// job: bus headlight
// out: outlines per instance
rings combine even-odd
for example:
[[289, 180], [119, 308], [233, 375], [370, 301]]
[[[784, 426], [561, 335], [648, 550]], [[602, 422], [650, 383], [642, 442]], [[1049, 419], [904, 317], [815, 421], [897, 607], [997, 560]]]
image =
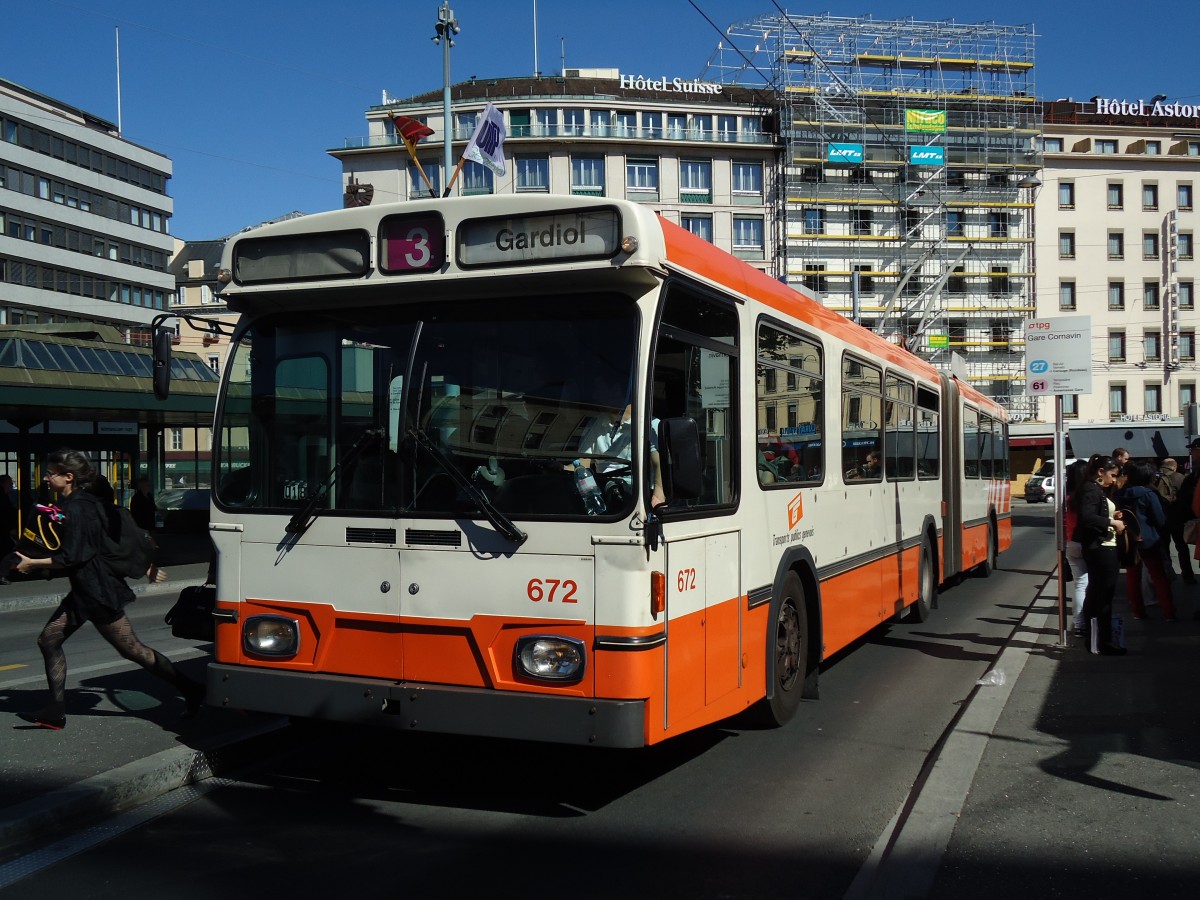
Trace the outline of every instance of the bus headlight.
[[583, 642], [576, 639], [557, 636], [541, 635], [524, 637], [518, 640], [515, 648], [516, 666], [518, 672], [531, 678], [562, 683], [578, 682], [583, 676], [586, 656]]
[[274, 615], [261, 615], [248, 618], [243, 625], [243, 648], [249, 654], [277, 657], [294, 656], [299, 650], [299, 626], [295, 619]]

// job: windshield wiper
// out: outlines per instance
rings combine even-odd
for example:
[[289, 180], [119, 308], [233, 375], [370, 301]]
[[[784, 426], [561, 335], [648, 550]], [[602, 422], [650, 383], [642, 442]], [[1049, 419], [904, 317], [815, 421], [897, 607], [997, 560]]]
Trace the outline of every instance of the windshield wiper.
[[325, 481], [317, 491], [312, 495], [304, 506], [294, 514], [285, 527], [287, 533], [299, 536], [303, 534], [315, 520], [317, 511], [328, 494], [329, 490], [341, 475], [345, 467], [359, 456], [371, 444], [384, 438], [386, 432], [381, 428], [366, 429], [330, 472]]
[[412, 427], [408, 432], [418, 446], [424, 449], [434, 460], [479, 507], [483, 514], [499, 533], [519, 546], [527, 540], [527, 535], [506, 515], [494, 507], [489, 499], [478, 486], [472, 483], [443, 453], [424, 430]]

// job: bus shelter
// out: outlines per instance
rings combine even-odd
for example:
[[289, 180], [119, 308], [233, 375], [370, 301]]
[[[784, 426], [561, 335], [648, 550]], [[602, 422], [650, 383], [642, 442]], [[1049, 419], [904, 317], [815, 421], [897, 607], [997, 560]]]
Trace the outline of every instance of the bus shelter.
[[169, 447], [163, 437], [190, 433], [194, 465], [179, 467], [193, 473], [193, 484], [208, 473], [208, 440], [219, 377], [197, 354], [183, 352], [172, 354], [172, 394], [166, 402], [155, 399], [152, 388], [152, 348], [128, 343], [113, 325], [64, 325], [0, 326], [0, 473], [11, 474], [18, 492], [18, 508], [24, 512], [37, 502], [42, 491], [42, 466], [48, 453], [64, 446], [86, 452], [115, 488], [122, 503], [126, 503], [139, 474], [149, 475], [156, 489], [167, 486], [168, 466], [179, 466], [182, 448]]

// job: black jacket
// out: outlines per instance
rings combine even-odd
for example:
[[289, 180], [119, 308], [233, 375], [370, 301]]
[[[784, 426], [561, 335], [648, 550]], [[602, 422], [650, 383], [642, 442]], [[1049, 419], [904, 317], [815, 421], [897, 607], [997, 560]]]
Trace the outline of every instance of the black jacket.
[[1072, 503], [1077, 501], [1076, 514], [1076, 531], [1073, 539], [1079, 543], [1083, 549], [1095, 549], [1108, 538], [1110, 529], [1109, 501], [1103, 489], [1093, 481], [1086, 481], [1072, 498]]
[[62, 532], [63, 548], [53, 555], [56, 564], [66, 570], [70, 582], [72, 594], [85, 603], [95, 603], [113, 610], [121, 610], [135, 596], [123, 578], [113, 573], [100, 555], [103, 530], [107, 528], [107, 517], [102, 500], [80, 489], [76, 489], [63, 500], [61, 507], [64, 517]]

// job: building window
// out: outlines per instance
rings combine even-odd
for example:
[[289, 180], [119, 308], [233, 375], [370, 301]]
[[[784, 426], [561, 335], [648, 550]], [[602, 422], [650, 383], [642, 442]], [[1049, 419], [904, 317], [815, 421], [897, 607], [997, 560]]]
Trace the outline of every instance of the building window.
[[1144, 210], [1158, 210], [1158, 185], [1155, 183], [1144, 183], [1142, 189], [1142, 204]]
[[988, 214], [989, 224], [989, 235], [994, 238], [1004, 238], [1009, 236], [1009, 224], [1007, 212], [991, 212]]
[[1178, 254], [1180, 259], [1190, 260], [1194, 258], [1194, 241], [1192, 232], [1182, 232], [1178, 234]]
[[855, 208], [851, 210], [851, 220], [850, 224], [851, 234], [856, 235], [870, 235], [872, 232], [871, 226], [872, 222], [872, 211], [868, 209]]
[[1107, 205], [1110, 210], [1123, 208], [1123, 184], [1119, 182], [1110, 182], [1107, 187]]
[[751, 195], [757, 199], [761, 199], [763, 192], [763, 167], [761, 163], [753, 162], [743, 162], [733, 161], [732, 166], [732, 191], [734, 195]]
[[1158, 259], [1159, 253], [1158, 232], [1143, 232], [1143, 258], [1147, 260]]
[[183, 428], [170, 428], [170, 434], [171, 450], [176, 451], [183, 450]]
[[1194, 330], [1185, 330], [1180, 332], [1178, 342], [1179, 355], [1181, 360], [1190, 361], [1195, 361], [1195, 334]]
[[474, 196], [494, 193], [494, 175], [490, 168], [480, 163], [468, 160], [463, 164], [461, 182], [461, 195], [466, 196]]
[[1144, 347], [1145, 357], [1147, 361], [1156, 361], [1161, 359], [1161, 349], [1162, 345], [1161, 332], [1157, 331], [1148, 331], [1144, 333]]
[[626, 186], [628, 192], [651, 192], [657, 196], [659, 187], [658, 164], [658, 158], [647, 158], [643, 159], [629, 158], [626, 164], [627, 181]]
[[600, 156], [576, 156], [571, 158], [571, 190], [573, 194], [603, 196], [605, 191], [605, 158]]
[[733, 216], [733, 246], [734, 254], [740, 258], [760, 260], [764, 258], [764, 222], [763, 217]]
[[1059, 306], [1060, 310], [1075, 310], [1077, 302], [1076, 299], [1076, 283], [1073, 281], [1061, 281], [1059, 287]]
[[608, 110], [592, 109], [590, 113], [591, 135], [597, 137], [609, 137], [611, 129], [611, 114]]
[[535, 110], [536, 122], [534, 129], [534, 136], [556, 136], [558, 132], [558, 110], [553, 108], [543, 108]]
[[712, 196], [712, 162], [707, 160], [680, 160], [680, 202], [691, 202], [710, 203]]
[[1107, 245], [1108, 259], [1124, 259], [1124, 243], [1123, 232], [1119, 231], [1109, 231], [1108, 236]]
[[1110, 416], [1120, 416], [1125, 415], [1127, 411], [1126, 400], [1126, 389], [1124, 385], [1109, 385], [1109, 408]]
[[514, 161], [515, 177], [515, 186], [517, 191], [544, 192], [549, 192], [549, 159], [545, 156], [531, 156], [527, 157], [516, 157]]
[[728, 115], [721, 115], [717, 117], [717, 140], [723, 142], [736, 142], [738, 129], [736, 116]]
[[1146, 384], [1144, 387], [1144, 401], [1145, 407], [1144, 412], [1148, 414], [1156, 414], [1162, 412], [1162, 386], [1159, 384]]
[[1182, 183], [1177, 186], [1177, 205], [1180, 210], [1191, 210], [1193, 207], [1193, 186], [1189, 183]]
[[1161, 142], [1157, 140], [1147, 140], [1145, 143], [1145, 155], [1161, 155]]
[[1104, 139], [1096, 140], [1095, 147], [1098, 154], [1112, 155], [1118, 153], [1118, 143], [1116, 140]]
[[712, 215], [681, 215], [680, 223], [683, 228], [691, 233], [711, 242], [713, 238]]
[[1158, 281], [1146, 281], [1143, 286], [1143, 308], [1149, 310], [1155, 310], [1160, 309], [1160, 294]]
[[965, 266], [959, 265], [954, 268], [947, 280], [947, 289], [950, 294], [961, 295], [967, 293], [967, 289], [965, 275]]
[[646, 138], [654, 140], [661, 139], [663, 135], [663, 129], [662, 125], [663, 121], [661, 112], [642, 112], [642, 136]]
[[1108, 306], [1109, 310], [1123, 310], [1125, 307], [1125, 294], [1123, 281], [1110, 281], [1108, 284]]
[[993, 266], [992, 270], [989, 274], [990, 293], [993, 295], [1004, 295], [1009, 293], [1011, 289], [1008, 266]]
[[563, 134], [568, 136], [572, 135], [576, 136], [583, 135], [586, 129], [586, 123], [585, 110], [578, 108], [568, 108], [563, 110]]
[[667, 119], [667, 138], [671, 140], [685, 140], [687, 132], [687, 116], [684, 114], [668, 114]]
[[210, 369], [215, 373], [220, 374], [220, 356], [216, 354], [209, 354], [207, 358], [207, 362]]
[[1078, 395], [1070, 394], [1066, 394], [1062, 396], [1062, 402], [1063, 414], [1065, 418], [1078, 418]]
[[410, 199], [434, 196], [439, 197], [442, 191], [441, 164], [430, 160], [421, 160], [420, 170], [413, 162], [409, 164]]
[[1183, 408], [1187, 405], [1196, 402], [1197, 395], [1195, 383], [1182, 383], [1180, 386], [1179, 396], [1180, 402], [1180, 414], [1182, 415]]
[[947, 235], [950, 237], [962, 237], [964, 234], [964, 219], [963, 212], [959, 210], [948, 210], [946, 214], [946, 219]]
[[1194, 309], [1194, 284], [1190, 281], [1182, 281], [1178, 283], [1178, 300], [1180, 309]]
[[873, 277], [870, 273], [874, 271], [871, 265], [867, 264], [865, 265], [854, 265], [852, 277], [857, 276], [859, 285], [859, 290], [860, 294], [874, 293], [874, 288]]
[[827, 270], [825, 265], [817, 264], [812, 266], [802, 277], [803, 284], [812, 291], [820, 293], [825, 293], [828, 289], [828, 280], [824, 273]]
[[1041, 139], [1042, 152], [1047, 153], [1063, 153], [1063, 139], [1056, 137], [1045, 137]]
[[1075, 246], [1075, 232], [1060, 231], [1059, 238], [1059, 256], [1063, 259], [1074, 259], [1076, 255]]
[[1125, 360], [1126, 352], [1126, 336], [1124, 331], [1113, 331], [1108, 334], [1108, 358], [1110, 362], [1119, 362]]
[[1060, 209], [1071, 209], [1075, 208], [1075, 186], [1073, 182], [1060, 182], [1059, 187], [1059, 198], [1058, 203]]
[[636, 137], [636, 113], [629, 111], [617, 111], [614, 116], [614, 126], [613, 133], [615, 137], [628, 138]]

